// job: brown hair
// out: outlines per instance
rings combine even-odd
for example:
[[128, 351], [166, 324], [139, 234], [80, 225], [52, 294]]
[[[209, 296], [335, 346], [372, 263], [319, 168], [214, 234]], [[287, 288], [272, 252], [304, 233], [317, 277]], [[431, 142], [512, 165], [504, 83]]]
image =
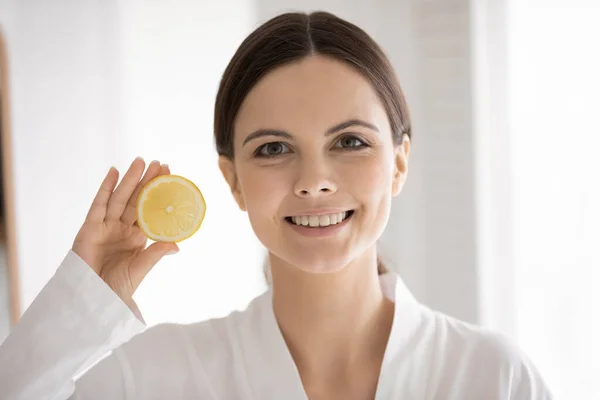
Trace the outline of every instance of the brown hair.
[[[221, 80], [215, 104], [214, 117], [214, 134], [218, 154], [233, 159], [234, 155], [233, 141], [235, 120], [243, 101], [254, 86], [270, 71], [280, 66], [314, 55], [327, 56], [350, 65], [369, 80], [378, 94], [386, 110], [390, 123], [394, 144], [401, 144], [405, 134], [411, 137], [411, 122], [405, 98], [390, 62], [380, 47], [365, 31], [353, 24], [327, 12], [314, 12], [309, 14], [301, 13], [284, 13], [269, 20], [260, 26], [245, 39], [237, 50], [226, 69]], [[378, 270], [380, 274], [387, 271], [378, 258]]]

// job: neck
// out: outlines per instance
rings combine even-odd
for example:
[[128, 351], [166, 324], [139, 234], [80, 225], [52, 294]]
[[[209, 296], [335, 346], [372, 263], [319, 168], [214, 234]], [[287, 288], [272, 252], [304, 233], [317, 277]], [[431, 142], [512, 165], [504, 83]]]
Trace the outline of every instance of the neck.
[[391, 328], [394, 305], [382, 292], [377, 271], [376, 251], [373, 249], [338, 272], [323, 274], [308, 273], [287, 265], [271, 255], [271, 262], [273, 285], [273, 306], [277, 321], [296, 365], [304, 379], [313, 376], [325, 379], [334, 371], [338, 374], [350, 374], [359, 367], [371, 366], [376, 367], [378, 374]]

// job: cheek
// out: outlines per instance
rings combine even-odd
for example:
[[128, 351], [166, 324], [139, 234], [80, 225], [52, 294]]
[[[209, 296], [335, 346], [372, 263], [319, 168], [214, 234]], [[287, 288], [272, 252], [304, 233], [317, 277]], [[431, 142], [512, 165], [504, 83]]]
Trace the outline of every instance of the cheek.
[[387, 197], [391, 196], [392, 180], [393, 172], [391, 158], [383, 154], [379, 154], [363, 158], [347, 164], [344, 168], [344, 182], [352, 187], [353, 194], [370, 203], [380, 201], [382, 197]]
[[290, 179], [285, 176], [284, 171], [273, 168], [266, 168], [254, 166], [247, 166], [240, 169], [239, 178], [241, 188], [249, 215], [252, 222], [256, 221], [258, 216], [270, 215], [271, 216], [276, 215], [279, 206], [289, 190], [286, 186]]

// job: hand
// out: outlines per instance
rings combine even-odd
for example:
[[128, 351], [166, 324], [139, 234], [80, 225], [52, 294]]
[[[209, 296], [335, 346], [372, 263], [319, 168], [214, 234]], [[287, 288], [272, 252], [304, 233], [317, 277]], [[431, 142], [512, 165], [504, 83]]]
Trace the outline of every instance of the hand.
[[152, 268], [163, 256], [179, 251], [177, 244], [156, 242], [146, 248], [147, 238], [137, 224], [136, 203], [138, 195], [144, 185], [157, 176], [170, 174], [169, 167], [156, 161], [150, 163], [144, 175], [145, 162], [139, 157], [131, 165], [118, 186], [119, 173], [115, 168], [111, 168], [105, 178], [90, 208], [85, 221], [75, 239], [72, 250], [87, 263], [128, 306], [132, 303], [132, 296], [144, 278]]

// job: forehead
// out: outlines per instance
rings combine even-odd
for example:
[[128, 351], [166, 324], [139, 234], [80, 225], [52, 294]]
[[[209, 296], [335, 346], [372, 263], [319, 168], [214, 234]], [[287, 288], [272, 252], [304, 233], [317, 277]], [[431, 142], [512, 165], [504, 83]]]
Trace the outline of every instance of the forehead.
[[293, 134], [308, 130], [324, 130], [347, 119], [358, 118], [377, 124], [380, 130], [390, 129], [387, 125], [387, 115], [375, 90], [367, 79], [356, 70], [342, 62], [322, 56], [313, 56], [278, 68], [270, 72], [251, 90], [241, 106], [235, 125], [236, 136], [245, 135], [257, 129], [268, 128], [289, 130]]

